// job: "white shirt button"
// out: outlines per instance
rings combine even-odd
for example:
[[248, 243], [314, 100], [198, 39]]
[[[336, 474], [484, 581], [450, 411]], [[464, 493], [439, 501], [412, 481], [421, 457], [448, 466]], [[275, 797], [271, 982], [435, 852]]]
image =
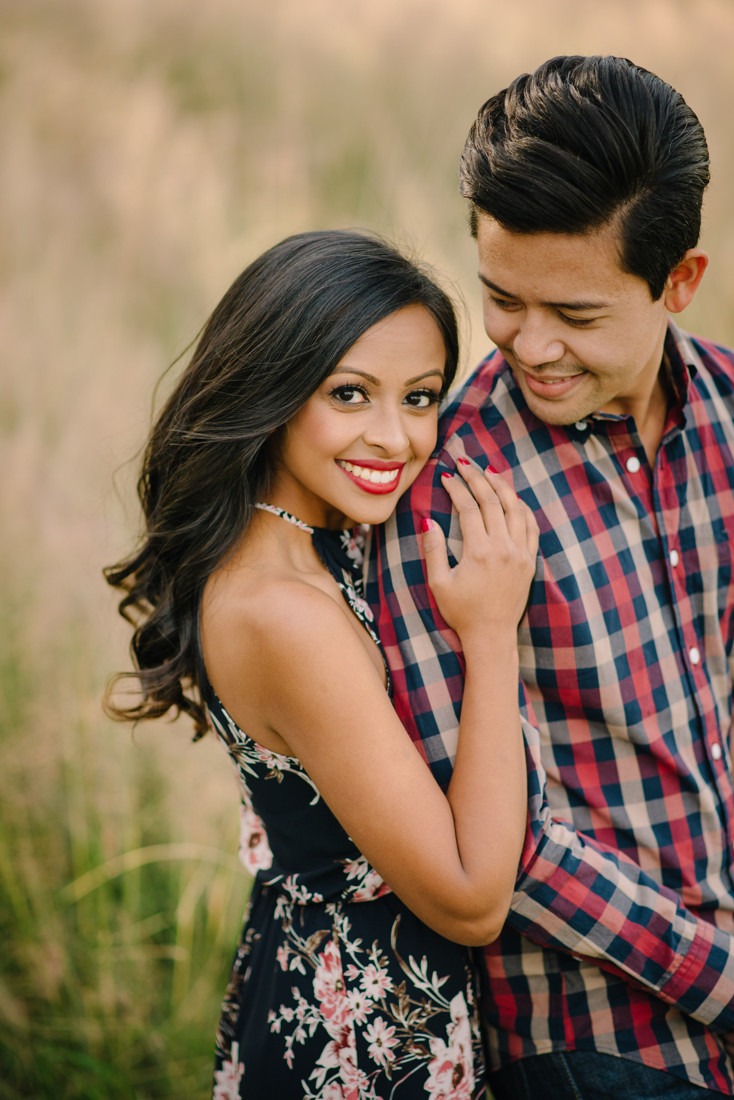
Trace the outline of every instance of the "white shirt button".
[[689, 650], [689, 658], [692, 665], [699, 665], [701, 657], [699, 649], [696, 647], [691, 647]]
[[583, 431], [587, 429], [588, 425], [587, 421], [581, 420], [575, 423], [575, 428], [579, 431]]
[[641, 462], [637, 456], [631, 456], [625, 463], [627, 471], [632, 474], [639, 472], [641, 466]]
[[672, 549], [669, 556], [670, 563], [673, 568], [677, 567], [680, 559], [678, 551], [676, 549]]
[[722, 756], [722, 746], [718, 743], [714, 743], [711, 748], [711, 753], [712, 757], [715, 761], [719, 761]]

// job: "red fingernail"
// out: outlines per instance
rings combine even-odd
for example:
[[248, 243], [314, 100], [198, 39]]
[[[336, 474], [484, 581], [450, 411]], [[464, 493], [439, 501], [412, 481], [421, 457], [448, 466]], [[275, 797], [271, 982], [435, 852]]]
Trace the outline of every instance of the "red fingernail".
[[468, 466], [471, 465], [470, 461], [466, 458], [462, 456], [457, 458], [457, 462], [462, 465]]
[[445, 479], [450, 479], [454, 476], [451, 472], [445, 471], [441, 474], [441, 477]]
[[433, 522], [428, 516], [422, 516], [420, 523], [421, 531], [424, 533], [430, 530], [433, 526]]
[[498, 472], [492, 465], [488, 463], [487, 468], [487, 469], [490, 473], [494, 473], [496, 474]]

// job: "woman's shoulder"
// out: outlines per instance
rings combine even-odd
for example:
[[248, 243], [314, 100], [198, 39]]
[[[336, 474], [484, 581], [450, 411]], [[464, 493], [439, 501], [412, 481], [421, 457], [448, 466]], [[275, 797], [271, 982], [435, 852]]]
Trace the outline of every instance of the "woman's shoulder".
[[202, 643], [205, 650], [224, 651], [239, 665], [243, 657], [257, 658], [260, 663], [271, 655], [282, 656], [282, 643], [287, 642], [290, 652], [299, 646], [309, 646], [323, 634], [350, 630], [338, 590], [331, 594], [318, 576], [314, 579], [299, 575], [274, 564], [260, 567], [243, 566], [220, 570], [206, 586], [202, 602], [201, 621]]
[[273, 701], [285, 695], [303, 700], [311, 691], [322, 660], [332, 665], [352, 649], [353, 631], [340, 606], [327, 592], [307, 580], [274, 568], [238, 577], [231, 572], [220, 577], [205, 591], [200, 620], [201, 645], [208, 681], [239, 726], [274, 749], [290, 753], [291, 749], [270, 741], [275, 730], [273, 723]]

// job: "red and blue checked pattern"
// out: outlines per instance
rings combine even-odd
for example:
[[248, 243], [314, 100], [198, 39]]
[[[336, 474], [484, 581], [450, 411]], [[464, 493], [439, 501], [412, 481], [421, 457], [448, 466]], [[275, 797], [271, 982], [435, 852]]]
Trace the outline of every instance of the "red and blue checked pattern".
[[461, 553], [460, 531], [439, 477], [461, 455], [506, 473], [541, 524], [541, 545], [529, 609], [519, 631], [523, 710], [530, 783], [529, 827], [512, 909], [502, 938], [485, 952], [489, 981], [484, 1005], [494, 1068], [526, 1055], [564, 1049], [593, 1049], [642, 1062], [734, 1096], [731, 1068], [714, 1033], [734, 1029], [734, 885], [732, 857], [734, 798], [730, 744], [734, 659], [734, 353], [685, 335], [671, 324], [666, 340], [664, 365], [676, 395], [653, 470], [631, 419], [598, 415], [572, 426], [548, 426], [531, 415], [500, 353], [489, 356], [444, 412], [438, 453], [374, 543], [369, 592], [394, 680], [394, 705], [440, 784], [447, 784], [455, 751], [463, 678], [462, 655], [455, 635], [440, 619], [425, 582], [416, 535], [421, 515], [430, 515], [445, 528], [455, 560]]

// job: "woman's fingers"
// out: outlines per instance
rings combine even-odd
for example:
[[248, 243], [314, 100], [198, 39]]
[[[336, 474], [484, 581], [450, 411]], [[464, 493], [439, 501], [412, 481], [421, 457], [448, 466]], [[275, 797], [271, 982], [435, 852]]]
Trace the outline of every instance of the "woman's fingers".
[[537, 526], [530, 510], [517, 496], [512, 487], [501, 476], [490, 470], [484, 472], [464, 459], [458, 459], [457, 466], [479, 507], [487, 533], [499, 536], [507, 533], [516, 546], [525, 549], [534, 556], [537, 552]]
[[517, 495], [512, 487], [498, 474], [492, 473], [487, 475], [503, 506], [508, 531], [513, 541], [517, 546], [527, 548], [534, 557], [537, 552], [537, 543], [534, 532], [537, 532], [537, 525], [531, 511]]
[[532, 558], [536, 559], [539, 549], [539, 526], [530, 508], [524, 505], [525, 511], [526, 538], [528, 551]]
[[447, 472], [442, 475], [442, 484], [450, 496], [452, 504], [458, 515], [464, 542], [468, 544], [486, 537], [487, 533], [486, 519], [479, 502], [461, 478]]
[[484, 475], [479, 468], [466, 462], [460, 462], [455, 473], [443, 472], [442, 483], [459, 518], [463, 540], [460, 564], [449, 567], [445, 541], [441, 532], [424, 527], [423, 542], [428, 580], [442, 616], [458, 633], [477, 625], [516, 626], [522, 616], [535, 567], [537, 547], [537, 528], [531, 514], [504, 479], [493, 473]]
[[492, 483], [484, 476], [480, 470], [465, 459], [458, 459], [457, 468], [477, 503], [483, 520], [485, 531], [489, 533], [500, 534], [504, 533], [506, 526], [504, 519], [504, 508], [501, 500]]
[[499, 475], [492, 472], [486, 472], [483, 477], [491, 486], [502, 506], [506, 525], [510, 536], [514, 543], [519, 546], [524, 546], [526, 538], [525, 507], [519, 499], [512, 486]]
[[425, 516], [421, 521], [422, 542], [428, 583], [434, 593], [440, 592], [442, 588], [450, 578], [451, 569], [449, 565], [445, 536], [436, 522]]

